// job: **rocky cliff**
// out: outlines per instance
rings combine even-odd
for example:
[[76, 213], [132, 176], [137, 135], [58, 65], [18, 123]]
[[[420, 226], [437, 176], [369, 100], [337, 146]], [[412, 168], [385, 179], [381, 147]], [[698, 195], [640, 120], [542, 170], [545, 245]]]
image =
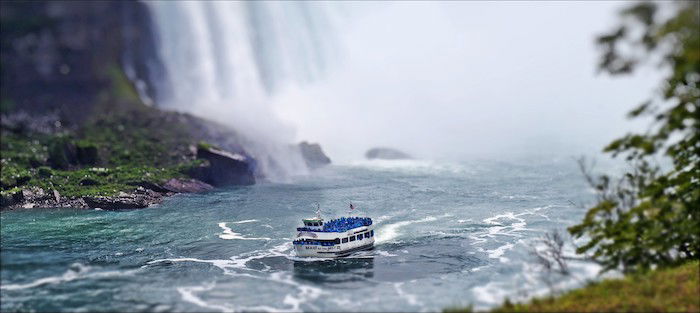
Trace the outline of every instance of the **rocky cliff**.
[[[153, 77], [162, 74], [162, 67], [155, 56], [155, 40], [149, 13], [144, 4], [133, 1], [0, 1], [0, 14], [2, 41], [0, 48], [0, 75], [2, 82], [0, 87], [3, 112], [22, 112], [41, 115], [53, 114], [62, 125], [71, 127], [82, 123], [98, 111], [98, 105], [115, 106], [119, 100], [141, 101], [138, 99], [121, 99], [112, 97], [104, 92], [126, 74], [133, 77]], [[144, 98], [148, 99], [150, 90], [142, 86]], [[128, 97], [123, 91], [119, 96]]]
[[[198, 192], [221, 186], [253, 184], [260, 173], [256, 173], [256, 162], [241, 145], [239, 135], [229, 127], [187, 114], [159, 110], [153, 82], [168, 78], [158, 57], [156, 39], [149, 9], [140, 1], [0, 1], [0, 130], [1, 176], [0, 183], [3, 208], [47, 206], [98, 207], [107, 209], [138, 208], [160, 202], [166, 196], [180, 192]], [[316, 167], [330, 162], [318, 145], [301, 145], [301, 149], [309, 167]]]

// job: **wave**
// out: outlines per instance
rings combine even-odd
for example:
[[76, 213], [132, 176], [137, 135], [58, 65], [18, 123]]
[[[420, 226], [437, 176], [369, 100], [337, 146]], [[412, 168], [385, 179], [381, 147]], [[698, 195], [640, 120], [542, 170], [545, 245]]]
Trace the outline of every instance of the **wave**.
[[463, 164], [430, 161], [428, 160], [422, 160], [409, 159], [405, 160], [366, 160], [356, 161], [349, 163], [349, 166], [376, 170], [422, 174], [433, 174], [437, 173], [448, 174], [458, 174], [462, 175], [475, 173], [475, 171]]
[[[222, 270], [225, 275], [254, 279], [270, 281], [290, 286], [295, 288], [299, 291], [294, 294], [290, 293], [285, 295], [282, 303], [288, 307], [282, 308], [277, 308], [269, 306], [239, 307], [210, 303], [199, 297], [196, 293], [209, 291], [215, 289], [215, 285], [182, 287], [177, 289], [183, 300], [201, 307], [221, 311], [268, 311], [272, 312], [287, 311], [302, 311], [302, 305], [313, 301], [326, 292], [320, 288], [303, 284], [294, 280], [291, 274], [277, 271], [271, 272], [269, 268], [259, 269], [250, 268], [246, 264], [252, 261], [262, 259], [274, 257], [283, 257], [289, 260], [298, 261], [291, 253], [291, 243], [285, 243], [266, 250], [260, 250], [233, 257], [227, 260], [217, 259], [179, 258], [158, 259], [146, 263], [150, 265], [165, 262], [194, 262], [210, 264]], [[307, 258], [302, 261], [314, 261]], [[244, 274], [238, 270], [246, 270]]]
[[250, 219], [248, 220], [237, 221], [235, 222], [231, 222], [231, 224], [240, 224], [256, 222], [259, 220], [255, 219]]
[[[231, 228], [227, 227], [225, 222], [222, 222], [218, 224], [218, 226], [223, 229], [223, 233], [219, 235], [219, 238], [227, 240], [232, 240], [236, 239], [243, 240], [271, 240], [270, 238], [264, 237], [245, 237], [243, 236], [239, 233], [234, 232]], [[254, 221], [256, 220], [246, 220], [248, 221], [235, 222], [233, 223], [241, 224], [239, 223], [245, 222], [249, 222]]]
[[507, 243], [495, 249], [485, 251], [488, 253], [489, 258], [499, 259], [500, 262], [504, 263], [508, 261], [508, 259], [504, 257], [503, 256], [503, 255], [506, 251], [511, 250], [514, 246], [515, 245], [511, 243]]
[[429, 222], [437, 220], [438, 219], [435, 217], [430, 216], [419, 220], [413, 220], [403, 221], [385, 225], [380, 228], [377, 232], [376, 244], [389, 242], [399, 236], [398, 230], [403, 227], [411, 224]]
[[57, 276], [52, 276], [38, 279], [30, 283], [24, 284], [4, 284], [0, 285], [0, 289], [5, 290], [18, 290], [32, 288], [44, 285], [51, 285], [83, 279], [90, 279], [92, 278], [97, 279], [110, 277], [132, 275], [138, 270], [116, 271], [108, 271], [96, 272], [92, 271], [92, 267], [77, 263], [73, 263], [64, 274]]

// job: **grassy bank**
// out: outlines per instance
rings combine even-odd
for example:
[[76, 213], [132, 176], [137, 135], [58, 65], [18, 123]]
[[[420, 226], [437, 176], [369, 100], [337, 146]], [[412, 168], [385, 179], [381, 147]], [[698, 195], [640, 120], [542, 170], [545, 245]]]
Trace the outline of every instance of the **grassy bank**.
[[[621, 279], [611, 279], [592, 283], [585, 287], [570, 291], [558, 297], [540, 298], [533, 299], [528, 303], [511, 304], [507, 302], [503, 305], [492, 310], [492, 312], [700, 312], [700, 262], [694, 261], [675, 268], [656, 270], [641, 274], [629, 275]], [[468, 307], [463, 309], [449, 309], [445, 312], [472, 312]]]
[[[0, 185], [3, 195], [11, 194], [27, 187], [39, 187], [47, 191], [56, 190], [63, 196], [70, 197], [95, 196], [108, 196], [136, 189], [142, 182], [161, 183], [171, 178], [183, 177], [188, 168], [195, 165], [196, 161], [183, 159], [176, 162], [173, 156], [169, 154], [167, 145], [154, 142], [149, 148], [143, 148], [150, 140], [144, 136], [125, 136], [120, 140], [115, 136], [113, 140], [91, 141], [69, 135], [19, 135], [8, 132], [2, 132]], [[115, 129], [107, 127], [92, 133], [92, 136], [100, 136]], [[128, 146], [123, 144], [130, 141], [141, 141], [144, 143]]]

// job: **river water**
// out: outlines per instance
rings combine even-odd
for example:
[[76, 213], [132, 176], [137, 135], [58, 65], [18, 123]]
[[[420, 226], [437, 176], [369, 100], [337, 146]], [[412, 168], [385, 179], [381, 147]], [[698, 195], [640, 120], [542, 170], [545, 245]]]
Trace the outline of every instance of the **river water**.
[[[447, 307], [471, 304], [480, 309], [499, 304], [506, 297], [517, 299], [548, 292], [550, 288], [530, 252], [530, 246], [548, 230], [563, 230], [581, 219], [585, 210], [575, 204], [592, 200], [590, 194], [572, 158], [549, 158], [504, 162], [484, 160], [461, 163], [418, 161], [379, 161], [330, 166], [288, 183], [264, 183], [252, 186], [217, 190], [211, 193], [178, 195], [153, 208], [118, 212], [97, 210], [39, 209], [1, 212], [1, 311], [439, 311]], [[376, 249], [336, 260], [296, 258], [290, 243], [301, 218], [313, 215], [316, 201], [320, 204], [325, 218], [347, 215], [350, 201], [357, 207], [353, 215], [371, 216], [376, 223]], [[595, 265], [571, 264], [574, 276], [556, 279], [557, 286], [573, 287], [596, 275]]]

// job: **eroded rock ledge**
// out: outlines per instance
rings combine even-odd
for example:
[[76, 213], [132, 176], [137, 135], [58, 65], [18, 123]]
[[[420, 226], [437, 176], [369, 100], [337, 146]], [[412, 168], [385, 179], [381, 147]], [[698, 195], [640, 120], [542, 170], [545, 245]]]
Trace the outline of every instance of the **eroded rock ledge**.
[[18, 209], [45, 208], [65, 207], [78, 208], [97, 208], [105, 210], [121, 210], [145, 208], [162, 202], [166, 197], [181, 193], [191, 193], [208, 191], [213, 189], [214, 187], [206, 183], [193, 179], [176, 179], [174, 178], [169, 180], [161, 186], [157, 184], [149, 183], [151, 188], [147, 188], [140, 186], [132, 192], [120, 192], [114, 196], [63, 197], [55, 190], [48, 191], [38, 187], [33, 187], [20, 190], [12, 194], [2, 196], [2, 207], [9, 210]]

